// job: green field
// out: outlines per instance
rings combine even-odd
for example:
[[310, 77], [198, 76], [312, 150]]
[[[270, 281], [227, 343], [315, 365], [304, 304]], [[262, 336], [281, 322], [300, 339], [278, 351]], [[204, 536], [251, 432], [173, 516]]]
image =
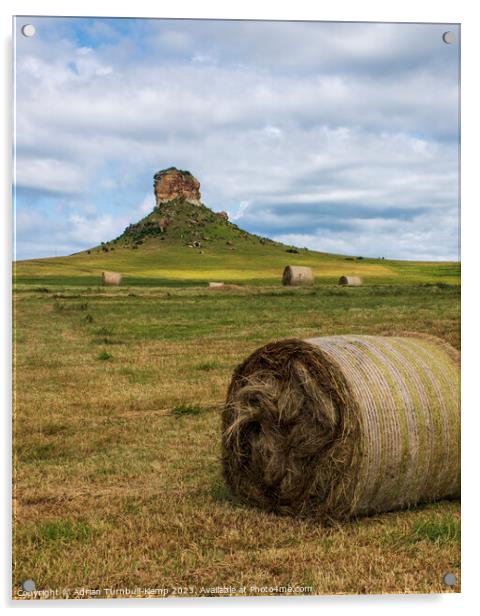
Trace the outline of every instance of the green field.
[[266, 586], [285, 585], [307, 593], [441, 592], [450, 590], [441, 583], [444, 572], [453, 572], [459, 581], [459, 502], [443, 501], [409, 511], [389, 513], [325, 529], [310, 521], [278, 517], [235, 503], [222, 481], [220, 460], [220, 410], [234, 366], [258, 346], [273, 339], [347, 333], [395, 333], [414, 330], [438, 335], [459, 346], [459, 285], [426, 283], [339, 288], [326, 283], [312, 289], [286, 289], [278, 285], [246, 285], [243, 290], [213, 293], [200, 286], [186, 288], [133, 286], [108, 289], [73, 286], [63, 290], [23, 284], [14, 296], [16, 368], [15, 425], [15, 496], [14, 593], [23, 579], [32, 578], [40, 589], [167, 587], [172, 594], [213, 595], [212, 586], [247, 587], [249, 594], [267, 594]]
[[[167, 212], [171, 222], [166, 232], [158, 231], [158, 210], [114, 240], [72, 256], [16, 262], [14, 269], [15, 412], [14, 421], [14, 596], [23, 579], [33, 579], [38, 589], [70, 589], [70, 595], [88, 588], [87, 596], [110, 596], [100, 589], [160, 588], [173, 595], [216, 595], [215, 587], [227, 587], [225, 594], [270, 594], [269, 586], [287, 587], [287, 593], [427, 593], [459, 590], [460, 558], [460, 504], [455, 501], [444, 501], [324, 528], [312, 521], [278, 517], [236, 503], [223, 483], [220, 460], [220, 412], [234, 367], [257, 347], [274, 339], [349, 333], [361, 334], [419, 332], [437, 335], [459, 348], [460, 267], [458, 263], [422, 263], [333, 255], [289, 247], [244, 232], [207, 209], [177, 203]], [[315, 270], [315, 285], [310, 288], [284, 288], [279, 281], [286, 264], [310, 265]], [[110, 289], [98, 286], [102, 269], [122, 272], [124, 285]], [[336, 284], [340, 275], [361, 275], [363, 287], [342, 289]], [[236, 284], [241, 288], [218, 292], [208, 291], [207, 280]], [[446, 571], [456, 574], [457, 586], [448, 589], [441, 581]]]
[[163, 253], [153, 246], [133, 255], [126, 250], [119, 250], [114, 254], [89, 255], [84, 252], [67, 258], [61, 257], [17, 262], [15, 266], [15, 280], [18, 288], [36, 286], [70, 286], [95, 287], [99, 285], [100, 276], [103, 269], [122, 272], [125, 286], [194, 286], [214, 280], [230, 283], [254, 285], [273, 285], [280, 281], [285, 265], [305, 265], [313, 268], [317, 285], [334, 285], [343, 274], [361, 276], [366, 284], [392, 284], [433, 283], [438, 282], [458, 284], [460, 267], [458, 263], [424, 263], [350, 258], [311, 252], [301, 252], [297, 255], [291, 255], [272, 247], [258, 254], [254, 246], [246, 253], [236, 255], [225, 249], [214, 254], [200, 254], [182, 246], [177, 246]]

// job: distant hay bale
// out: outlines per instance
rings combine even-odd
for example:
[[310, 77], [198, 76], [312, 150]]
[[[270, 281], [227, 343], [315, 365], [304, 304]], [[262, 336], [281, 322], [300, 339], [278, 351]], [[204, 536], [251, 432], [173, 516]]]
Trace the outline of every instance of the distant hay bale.
[[460, 490], [460, 444], [459, 353], [447, 344], [428, 336], [390, 337], [345, 335], [304, 340], [292, 339], [270, 343], [254, 352], [234, 372], [222, 414], [222, 455], [224, 476], [234, 495], [246, 502], [277, 513], [313, 517], [323, 521], [392, 510], [445, 497], [457, 497]]
[[338, 283], [339, 285], [348, 286], [361, 286], [362, 284], [362, 280], [360, 277], [356, 276], [341, 276]]
[[215, 282], [209, 282], [208, 290], [213, 291], [220, 291], [237, 290], [241, 290], [243, 287], [233, 284], [227, 284]]
[[102, 286], [116, 286], [120, 285], [122, 280], [122, 276], [120, 273], [108, 271], [102, 271]]
[[312, 269], [310, 267], [302, 266], [289, 266], [291, 265], [285, 267], [282, 278], [282, 284], [286, 286], [293, 286], [312, 285], [314, 281], [314, 277]]

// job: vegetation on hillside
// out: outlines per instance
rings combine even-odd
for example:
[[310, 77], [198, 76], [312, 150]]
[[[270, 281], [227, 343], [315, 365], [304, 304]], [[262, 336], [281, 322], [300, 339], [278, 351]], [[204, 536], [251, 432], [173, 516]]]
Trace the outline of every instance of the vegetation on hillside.
[[192, 176], [191, 172], [187, 170], [185, 170], [179, 169], [173, 166], [169, 167], [161, 170], [156, 173], [154, 177], [156, 177], [166, 173], [170, 171], [176, 171], [181, 174], [185, 176]]
[[106, 245], [107, 249], [112, 247], [123, 246], [137, 247], [146, 241], [153, 239], [162, 241], [179, 243], [185, 246], [195, 247], [214, 248], [220, 243], [226, 243], [252, 241], [264, 245], [268, 243], [281, 246], [272, 240], [248, 233], [202, 204], [196, 205], [182, 199], [175, 199], [157, 207], [149, 214], [138, 222], [127, 227], [122, 235]]

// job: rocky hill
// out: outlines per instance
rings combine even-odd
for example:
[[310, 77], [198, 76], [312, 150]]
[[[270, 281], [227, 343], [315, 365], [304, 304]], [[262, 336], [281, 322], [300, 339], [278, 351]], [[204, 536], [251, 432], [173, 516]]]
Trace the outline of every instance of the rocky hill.
[[96, 249], [105, 252], [119, 248], [130, 248], [137, 251], [142, 245], [151, 246], [156, 243], [164, 246], [172, 243], [179, 244], [191, 249], [201, 251], [212, 249], [219, 244], [226, 246], [233, 251], [241, 244], [281, 245], [269, 239], [248, 233], [229, 221], [227, 212], [216, 213], [200, 202], [200, 183], [190, 172], [177, 169], [173, 167], [154, 174], [154, 189], [156, 204], [152, 212], [136, 223], [129, 225], [121, 235], [112, 241], [104, 243]]

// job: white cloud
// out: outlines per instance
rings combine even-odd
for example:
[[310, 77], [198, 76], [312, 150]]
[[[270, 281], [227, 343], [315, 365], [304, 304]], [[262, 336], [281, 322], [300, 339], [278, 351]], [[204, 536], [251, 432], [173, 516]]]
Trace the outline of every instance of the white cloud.
[[17, 180], [17, 186], [37, 189], [47, 191], [71, 193], [78, 193], [85, 189], [88, 176], [87, 171], [76, 164], [68, 161], [51, 158], [36, 158], [25, 156], [18, 156], [15, 163], [15, 173]]
[[152, 192], [148, 192], [145, 196], [143, 200], [140, 204], [138, 208], [141, 213], [146, 214], [150, 213], [153, 209], [155, 206], [155, 198]]
[[68, 217], [69, 238], [78, 244], [82, 245], [87, 238], [91, 245], [97, 245], [107, 237], [111, 237], [114, 229], [119, 227], [118, 220], [111, 215], [107, 214], [103, 214], [90, 218], [77, 214], [73, 214]]
[[236, 213], [231, 216], [231, 219], [237, 221], [241, 220], [247, 210], [250, 203], [249, 201], [241, 201], [236, 212]]
[[[134, 23], [128, 36], [121, 36], [111, 24], [97, 20], [84, 28], [92, 43], [75, 45], [73, 37], [63, 36], [19, 42], [17, 69], [17, 178], [19, 186], [57, 193], [77, 193], [77, 219], [70, 219], [72, 242], [88, 241], [87, 227], [93, 223], [104, 241], [116, 233], [117, 221], [145, 214], [154, 206], [149, 179], [157, 169], [172, 165], [190, 169], [201, 180], [202, 200], [213, 209], [234, 212], [232, 218], [250, 230], [285, 238], [292, 228], [313, 247], [343, 251], [351, 241], [345, 224], [356, 210], [363, 244], [357, 239], [355, 246], [377, 252], [386, 245], [398, 247], [398, 255], [449, 254], [456, 257], [457, 167], [457, 62], [454, 49], [441, 43], [441, 26], [402, 26], [390, 24], [343, 24], [218, 22], [142, 22], [135, 38]], [[95, 219], [81, 211], [81, 198], [100, 207]], [[427, 232], [441, 220], [451, 224], [451, 233]], [[54, 31], [57, 23], [51, 18], [44, 23]], [[109, 199], [97, 197], [99, 190], [111, 193]], [[22, 237], [30, 237], [25, 226]]]
[[[67, 204], [61, 213], [57, 216], [42, 216], [37, 212], [22, 212], [17, 214], [16, 219], [17, 240], [15, 247], [15, 251], [18, 258], [25, 258], [25, 254], [32, 258], [74, 253], [98, 245], [102, 242], [115, 238], [122, 233], [125, 228], [132, 220], [131, 214], [122, 213], [112, 214], [107, 214], [91, 210], [83, 213], [69, 212]], [[136, 213], [139, 219], [140, 212], [138, 207]]]
[[359, 220], [350, 221], [353, 228], [348, 230], [341, 230], [317, 231], [313, 233], [293, 234], [282, 234], [274, 235], [274, 239], [288, 244], [322, 251], [348, 255], [393, 258], [412, 260], [422, 260], [443, 261], [459, 259], [456, 230], [455, 229], [456, 221], [451, 219], [448, 215], [440, 215], [436, 225], [432, 225], [431, 217], [424, 216], [414, 221], [388, 221], [383, 219]]

